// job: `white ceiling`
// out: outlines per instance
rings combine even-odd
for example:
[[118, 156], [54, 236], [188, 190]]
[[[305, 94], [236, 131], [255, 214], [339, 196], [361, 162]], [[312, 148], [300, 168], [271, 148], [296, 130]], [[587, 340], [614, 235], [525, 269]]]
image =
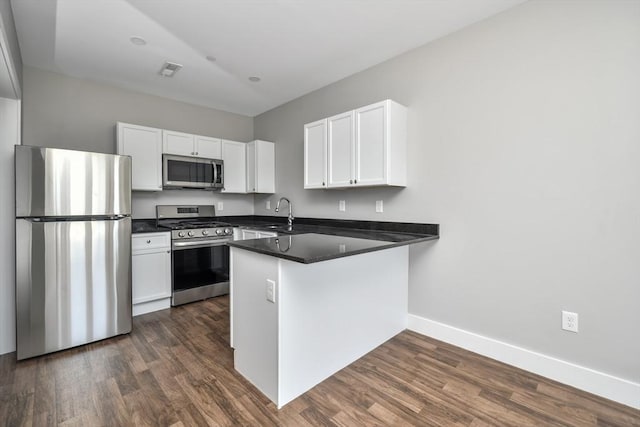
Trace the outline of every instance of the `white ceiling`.
[[[11, 0], [23, 61], [27, 65], [186, 102], [247, 115], [254, 116], [291, 100], [523, 2], [525, 0], [89, 0]], [[158, 73], [165, 61], [177, 62], [185, 67], [172, 78], [161, 77]], [[140, 36], [148, 42], [145, 46], [136, 46], [129, 41], [132, 36]], [[260, 76], [260, 83], [249, 82], [248, 76]], [[207, 61], [206, 56], [215, 56], [216, 62]]]

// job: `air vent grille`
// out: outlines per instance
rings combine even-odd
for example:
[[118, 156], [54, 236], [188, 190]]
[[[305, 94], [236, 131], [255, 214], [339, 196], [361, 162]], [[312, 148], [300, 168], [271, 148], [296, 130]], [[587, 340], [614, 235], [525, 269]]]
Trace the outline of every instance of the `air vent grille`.
[[182, 65], [180, 64], [175, 63], [171, 62], [166, 62], [161, 69], [159, 74], [164, 77], [173, 77], [174, 74], [182, 68]]

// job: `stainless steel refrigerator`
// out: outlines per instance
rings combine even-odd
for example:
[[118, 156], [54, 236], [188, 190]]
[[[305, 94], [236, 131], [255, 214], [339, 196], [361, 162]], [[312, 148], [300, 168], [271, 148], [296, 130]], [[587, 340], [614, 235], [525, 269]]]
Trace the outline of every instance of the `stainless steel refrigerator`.
[[130, 332], [132, 323], [131, 256], [131, 158], [123, 156], [17, 145], [15, 149], [16, 205], [16, 290], [17, 356], [19, 360], [64, 349]]

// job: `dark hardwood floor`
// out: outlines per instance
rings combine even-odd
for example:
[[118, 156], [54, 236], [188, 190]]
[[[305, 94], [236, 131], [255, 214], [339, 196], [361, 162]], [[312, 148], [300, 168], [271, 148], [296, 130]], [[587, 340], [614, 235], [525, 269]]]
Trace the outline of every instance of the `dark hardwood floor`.
[[129, 335], [17, 363], [14, 353], [0, 357], [0, 424], [7, 426], [51, 425], [70, 426], [192, 426], [221, 425], [354, 426], [447, 425], [472, 426], [505, 425], [640, 426], [640, 411], [574, 389], [412, 332], [402, 333], [279, 410], [233, 369], [232, 351], [229, 347], [229, 298], [222, 297], [134, 318], [134, 331]]

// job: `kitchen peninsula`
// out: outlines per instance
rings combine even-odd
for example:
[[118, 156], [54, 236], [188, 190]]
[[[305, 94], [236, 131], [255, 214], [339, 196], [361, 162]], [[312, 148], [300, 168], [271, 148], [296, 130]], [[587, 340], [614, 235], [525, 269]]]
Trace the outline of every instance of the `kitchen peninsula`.
[[291, 233], [270, 238], [229, 242], [231, 249], [231, 345], [235, 348], [234, 358], [235, 368], [276, 404], [279, 408], [405, 329], [407, 325], [408, 245], [438, 238], [437, 226], [431, 225], [433, 233], [406, 233], [384, 230], [313, 227], [308, 225], [295, 228]]

